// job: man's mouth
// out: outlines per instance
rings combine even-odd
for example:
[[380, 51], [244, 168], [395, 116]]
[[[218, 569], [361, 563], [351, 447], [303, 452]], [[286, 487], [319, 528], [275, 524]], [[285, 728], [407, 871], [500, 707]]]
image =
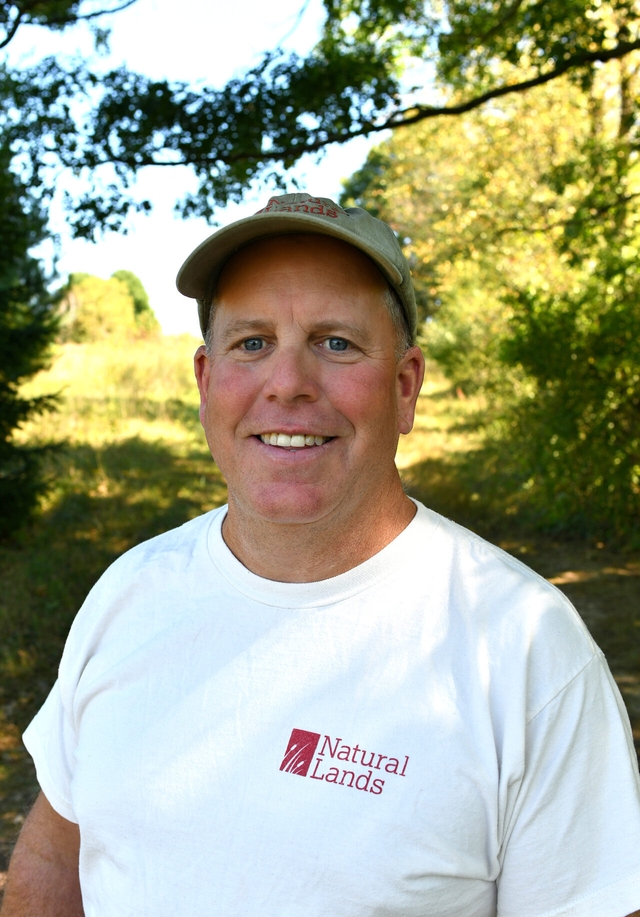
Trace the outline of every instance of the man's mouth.
[[259, 438], [264, 443], [268, 445], [289, 448], [302, 448], [322, 445], [333, 437], [305, 434], [295, 434], [291, 435], [283, 433], [273, 432], [272, 433], [260, 434]]

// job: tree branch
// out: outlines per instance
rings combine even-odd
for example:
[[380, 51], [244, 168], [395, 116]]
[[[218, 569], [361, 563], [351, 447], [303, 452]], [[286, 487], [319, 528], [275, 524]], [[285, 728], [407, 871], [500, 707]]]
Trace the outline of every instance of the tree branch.
[[322, 138], [288, 146], [274, 146], [267, 152], [250, 153], [240, 150], [223, 154], [217, 153], [201, 156], [191, 156], [181, 153], [180, 161], [156, 161], [151, 154], [138, 154], [135, 158], [119, 157], [107, 158], [112, 162], [119, 162], [128, 167], [150, 165], [160, 166], [182, 164], [205, 167], [216, 164], [233, 165], [239, 162], [275, 163], [284, 159], [298, 160], [303, 154], [318, 152], [333, 143], [344, 143], [354, 138], [414, 124], [427, 119], [442, 116], [455, 116], [469, 112], [492, 100], [517, 92], [522, 92], [547, 83], [565, 74], [570, 70], [582, 68], [596, 62], [603, 62], [624, 57], [632, 51], [640, 49], [640, 39], [629, 42], [621, 42], [614, 48], [582, 53], [574, 55], [548, 72], [526, 80], [496, 87], [481, 94], [458, 104], [439, 106], [414, 105], [407, 109], [395, 111], [382, 122], [366, 122], [359, 129], [342, 132], [325, 132]]
[[310, 0], [305, 0], [297, 15], [294, 23], [284, 36], [276, 45], [277, 48], [281, 48], [285, 41], [293, 35], [300, 24], [309, 7]]
[[73, 22], [87, 20], [101, 16], [119, 12], [133, 5], [138, 0], [126, 0], [119, 6], [115, 7], [112, 9], [105, 9], [83, 15], [79, 15], [74, 18]]
[[[601, 50], [574, 55], [550, 71], [527, 80], [498, 87], [457, 105], [439, 107], [427, 106], [413, 106], [409, 109], [394, 114], [383, 124], [372, 129], [381, 130], [414, 123], [427, 118], [442, 115], [458, 115], [471, 111], [489, 101], [516, 92], [521, 92], [549, 82], [563, 75], [570, 70], [585, 67], [592, 63], [622, 58], [632, 51], [640, 49], [640, 39], [634, 41], [620, 43], [613, 49]], [[394, 120], [400, 115], [408, 115], [409, 111], [416, 114], [405, 117], [400, 121]]]
[[[367, 123], [357, 130], [344, 134], [328, 135], [326, 139], [307, 144], [302, 148], [279, 149], [270, 153], [277, 152], [278, 156], [297, 155], [309, 152], [316, 152], [333, 142], [344, 142], [355, 137], [366, 135], [413, 124], [434, 117], [460, 115], [476, 109], [487, 102], [515, 92], [522, 92], [551, 81], [565, 74], [570, 70], [585, 67], [592, 63], [622, 58], [632, 51], [640, 49], [640, 39], [634, 41], [619, 43], [614, 49], [602, 50], [574, 55], [550, 71], [527, 80], [497, 87], [459, 104], [443, 106], [416, 106], [393, 113], [382, 123]], [[241, 158], [251, 158], [239, 156], [224, 161], [236, 161]]]
[[[79, 21], [87, 20], [110, 14], [119, 12], [133, 5], [138, 0], [125, 0], [120, 5], [110, 9], [103, 9], [90, 13], [77, 15], [66, 17], [63, 14], [58, 17], [52, 17], [41, 23], [37, 22], [31, 24], [40, 25], [44, 27], [55, 25], [72, 25]], [[14, 37], [19, 27], [24, 21], [24, 17], [29, 13], [31, 9], [38, 6], [38, 0], [26, 1], [19, 9], [15, 19], [8, 31], [4, 39], [0, 40], [0, 49], [6, 47]], [[28, 19], [25, 24], [30, 24]]]
[[4, 40], [0, 41], [0, 49], [1, 49], [8, 45], [15, 35], [22, 20], [23, 14], [24, 16], [24, 11], [20, 10], [17, 15], [6, 36]]

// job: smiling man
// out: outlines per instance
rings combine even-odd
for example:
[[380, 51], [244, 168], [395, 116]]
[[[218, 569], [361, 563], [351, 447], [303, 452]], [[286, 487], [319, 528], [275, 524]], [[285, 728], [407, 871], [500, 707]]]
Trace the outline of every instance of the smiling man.
[[180, 291], [198, 300], [205, 343], [194, 356], [203, 425], [212, 454], [228, 481], [228, 505], [135, 548], [117, 561], [93, 589], [70, 631], [56, 686], [25, 735], [43, 791], [25, 825], [11, 865], [3, 915], [117, 917], [497, 917], [625, 917], [640, 906], [640, 787], [628, 720], [604, 659], [570, 604], [557, 590], [508, 555], [406, 497], [393, 460], [399, 435], [410, 431], [423, 373], [423, 358], [415, 343], [417, 316], [409, 269], [391, 229], [360, 209], [343, 210], [328, 199], [298, 194], [272, 198], [260, 213], [218, 231], [190, 255], [177, 278]]
[[387, 299], [394, 303], [387, 282], [368, 257], [350, 245], [325, 235], [282, 235], [249, 244], [226, 265], [219, 280], [207, 345], [196, 354], [196, 374], [201, 394], [201, 416], [211, 451], [229, 484], [229, 509], [224, 526], [225, 542], [250, 570], [270, 579], [286, 581], [322, 580], [350, 569], [378, 552], [406, 527], [415, 513], [415, 505], [405, 497], [394, 462], [398, 433], [409, 433], [423, 374], [423, 359], [418, 347], [399, 346]]

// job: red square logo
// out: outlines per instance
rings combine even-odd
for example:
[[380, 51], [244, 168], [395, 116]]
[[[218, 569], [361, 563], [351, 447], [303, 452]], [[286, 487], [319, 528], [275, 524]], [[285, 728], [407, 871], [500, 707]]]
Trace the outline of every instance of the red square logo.
[[306, 776], [320, 739], [320, 734], [297, 729], [293, 729], [284, 757], [280, 766], [280, 771]]

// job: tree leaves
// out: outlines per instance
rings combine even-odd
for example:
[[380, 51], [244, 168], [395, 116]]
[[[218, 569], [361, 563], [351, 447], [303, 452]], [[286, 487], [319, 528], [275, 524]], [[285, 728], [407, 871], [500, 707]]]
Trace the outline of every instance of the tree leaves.
[[30, 416], [51, 408], [53, 399], [49, 397], [27, 398], [20, 394], [20, 383], [45, 365], [48, 345], [57, 327], [56, 317], [46, 290], [46, 278], [39, 263], [29, 255], [29, 248], [39, 242], [44, 234], [44, 219], [36, 203], [29, 199], [27, 190], [8, 169], [7, 153], [0, 154], [0, 504], [2, 508], [0, 519], [0, 539], [8, 534], [25, 520], [34, 507], [42, 487], [38, 460], [42, 450], [18, 445], [12, 440], [13, 430]]
[[634, 93], [638, 77], [632, 60], [601, 70], [587, 93], [567, 79], [456, 121], [445, 134], [427, 122], [399, 134], [371, 153], [365, 166], [346, 184], [344, 202], [376, 208], [405, 241], [425, 311], [431, 318], [424, 331], [425, 346], [459, 389], [484, 395], [486, 446], [494, 487], [502, 487], [505, 507], [522, 511], [541, 525], [593, 537], [640, 542], [640, 268], [640, 174], [632, 121], [627, 120], [620, 85]]
[[[130, 192], [135, 175], [146, 166], [188, 165], [198, 177], [198, 189], [177, 205], [180, 213], [213, 219], [217, 208], [240, 198], [256, 179], [282, 186], [284, 172], [303, 156], [356, 137], [439, 117], [466, 113], [492, 101], [571, 74], [583, 87], [590, 83], [596, 63], [623, 57], [640, 46], [637, 6], [625, 0], [569, 0], [425, 3], [417, 0], [326, 0], [327, 19], [317, 47], [305, 58], [276, 49], [267, 51], [259, 64], [220, 88], [194, 88], [179, 82], [156, 81], [123, 68], [99, 76], [86, 66], [49, 60], [19, 74], [0, 73], [0, 127], [16, 155], [14, 168], [29, 164], [29, 180], [37, 183], [41, 196], [51, 195], [53, 170], [58, 165], [93, 181], [87, 195], [69, 203], [70, 222], [79, 235], [89, 236], [105, 227], [122, 228], [129, 208], [148, 208], [148, 202], [138, 201]], [[415, 61], [434, 66], [442, 103], [403, 102], [403, 72]], [[45, 7], [51, 15], [42, 24], [67, 23], [91, 12], [86, 4], [61, 0], [52, 4], [30, 5], [34, 22]]]

